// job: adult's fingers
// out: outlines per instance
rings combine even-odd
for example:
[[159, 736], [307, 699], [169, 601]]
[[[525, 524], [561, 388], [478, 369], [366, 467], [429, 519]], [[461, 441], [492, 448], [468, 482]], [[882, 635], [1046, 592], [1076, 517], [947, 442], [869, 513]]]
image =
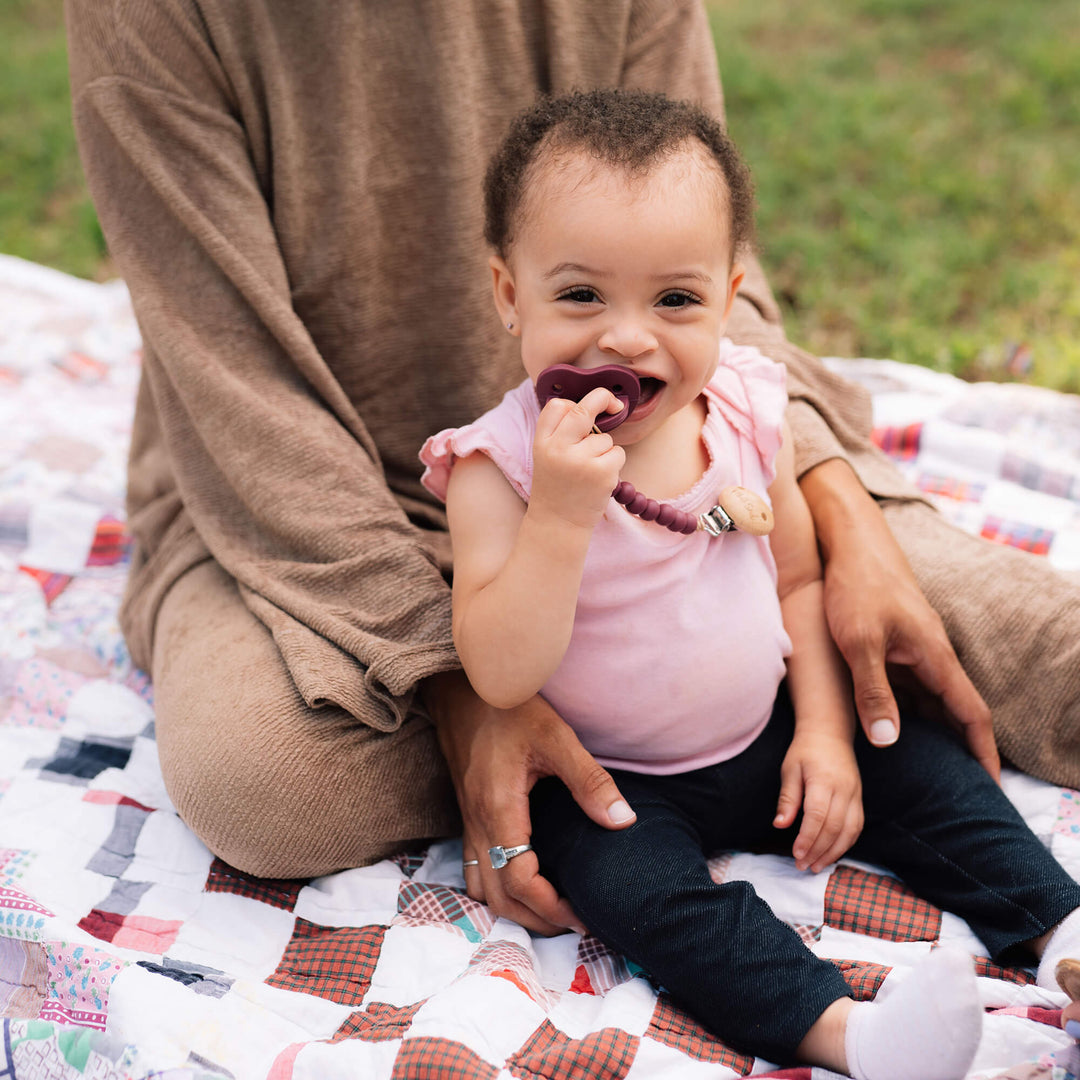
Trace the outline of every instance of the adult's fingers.
[[496, 916], [510, 918], [532, 931], [549, 936], [564, 933], [568, 927], [583, 932], [580, 922], [567, 901], [559, 896], [553, 887], [540, 873], [537, 859], [530, 851], [517, 856], [500, 869], [492, 869], [488, 849], [492, 844], [481, 847], [473, 842], [471, 832], [467, 831], [463, 843], [464, 861], [477, 860], [476, 865], [464, 866], [463, 871], [467, 893], [472, 899], [486, 903]]
[[994, 736], [991, 711], [963, 669], [951, 646], [946, 641], [945, 645], [934, 653], [925, 656], [913, 666], [913, 671], [926, 688], [940, 697], [951, 720], [963, 734], [972, 754], [995, 780], [1000, 782], [1001, 763]]
[[514, 858], [502, 869], [490, 871], [502, 893], [507, 909], [500, 912], [530, 928], [547, 935], [564, 933], [568, 926], [584, 934], [584, 929], [568, 901], [560, 897], [548, 880], [540, 874], [538, 860], [533, 852], [527, 852]]
[[899, 710], [887, 677], [884, 639], [879, 636], [866, 633], [853, 642], [837, 643], [851, 672], [856, 710], [867, 739], [875, 746], [889, 746], [899, 738], [900, 725]]
[[594, 822], [608, 829], [623, 829], [636, 821], [636, 815], [622, 795], [608, 771], [595, 760], [574, 736], [560, 739], [557, 745], [557, 757], [547, 763], [551, 774], [559, 777], [566, 786], [577, 803]]

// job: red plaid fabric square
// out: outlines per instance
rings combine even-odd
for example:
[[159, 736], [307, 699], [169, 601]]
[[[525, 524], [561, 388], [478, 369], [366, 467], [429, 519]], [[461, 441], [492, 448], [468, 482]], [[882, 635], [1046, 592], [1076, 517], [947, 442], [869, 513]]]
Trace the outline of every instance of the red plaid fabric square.
[[871, 433], [872, 441], [889, 456], [899, 460], [913, 460], [918, 456], [923, 428], [923, 422], [918, 422], [903, 427], [891, 426], [875, 427]]
[[995, 516], [987, 516], [980, 532], [982, 537], [996, 543], [1015, 547], [1033, 554], [1046, 555], [1056, 534], [1051, 530], [1021, 522], [1010, 522]]
[[645, 1035], [698, 1061], [721, 1064], [741, 1076], [747, 1076], [753, 1067], [755, 1058], [734, 1051], [671, 1001], [668, 994], [660, 993], [651, 1019]]
[[298, 917], [290, 941], [275, 972], [266, 979], [267, 984], [311, 994], [350, 1006], [360, 1006], [367, 991], [378, 960], [387, 927], [379, 925], [340, 928], [324, 927]]
[[924, 473], [919, 475], [916, 482], [918, 487], [925, 493], [946, 497], [958, 502], [978, 502], [982, 500], [986, 490], [986, 484], [961, 481], [953, 477]]
[[123, 522], [110, 515], [106, 515], [98, 523], [86, 565], [89, 567], [114, 565], [128, 558], [133, 539], [127, 532]]
[[626, 1075], [637, 1052], [641, 1039], [616, 1028], [605, 1028], [579, 1039], [572, 1039], [545, 1019], [520, 1050], [506, 1060], [506, 1069], [519, 1080], [535, 1080], [539, 1077], [563, 1080], [618, 1080]]
[[389, 1041], [403, 1037], [417, 1012], [424, 1003], [426, 999], [405, 1007], [397, 1007], [381, 1002], [371, 1002], [365, 1010], [352, 1013], [343, 1023], [330, 1041], [335, 1043], [350, 1039], [359, 1039], [372, 1042]]
[[483, 1059], [465, 1045], [449, 1039], [427, 1036], [405, 1039], [395, 1060], [392, 1076], [393, 1080], [495, 1080], [501, 1070]]
[[70, 575], [55, 573], [21, 564], [17, 568], [37, 580], [43, 591], [47, 606], [52, 604], [56, 598], [70, 583], [73, 579]]
[[865, 1001], [873, 999], [886, 977], [892, 969], [886, 966], [868, 962], [832, 959], [832, 963], [838, 968], [852, 990], [855, 1001]]
[[974, 966], [976, 975], [997, 979], [1019, 985], [1031, 985], [1035, 983], [1035, 976], [1025, 969], [1017, 967], [1007, 967], [991, 962], [987, 957], [974, 957]]
[[306, 879], [264, 879], [254, 877], [232, 867], [219, 858], [214, 858], [203, 891], [234, 894], [258, 900], [270, 905], [290, 912], [294, 911], [299, 893], [308, 883]]
[[824, 923], [830, 927], [894, 941], [936, 941], [940, 934], [942, 911], [918, 897], [905, 885], [895, 879], [846, 866], [839, 866], [831, 874], [824, 899]]

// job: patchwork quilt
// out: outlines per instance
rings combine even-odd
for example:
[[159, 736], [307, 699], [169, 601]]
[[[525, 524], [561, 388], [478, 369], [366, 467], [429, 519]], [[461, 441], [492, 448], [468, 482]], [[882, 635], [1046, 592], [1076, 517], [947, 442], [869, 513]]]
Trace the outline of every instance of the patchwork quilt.
[[[590, 937], [535, 938], [464, 894], [458, 840], [312, 881], [256, 880], [217, 860], [180, 821], [164, 789], [156, 757], [152, 686], [128, 656], [115, 619], [130, 550], [123, 509], [126, 447], [139, 365], [139, 337], [122, 284], [92, 285], [15, 259], [0, 257], [0, 1077], [4, 1080], [147, 1080], [394, 1078], [493, 1080], [728, 1078], [748, 1075], [822, 1080], [833, 1074], [750, 1059], [709, 1035], [634, 967]], [[836, 366], [874, 391], [878, 441], [952, 520], [993, 540], [1038, 552], [1066, 571], [1080, 569], [1080, 400], [1017, 385], [969, 385], [941, 374], [882, 361], [843, 361]], [[1080, 1051], [1057, 1027], [1064, 996], [1036, 988], [1029, 970], [994, 966], [963, 921], [928, 904], [880, 869], [844, 860], [818, 875], [798, 872], [789, 858], [727, 851], [710, 862], [716, 880], [747, 879], [816, 953], [837, 963], [861, 1000], [889, 993], [936, 943], [951, 943], [976, 956], [986, 1027], [970, 1080], [1069, 1080], [1080, 1076]], [[1080, 795], [1010, 772], [1005, 789], [1036, 832], [1071, 872], [1080, 878]]]

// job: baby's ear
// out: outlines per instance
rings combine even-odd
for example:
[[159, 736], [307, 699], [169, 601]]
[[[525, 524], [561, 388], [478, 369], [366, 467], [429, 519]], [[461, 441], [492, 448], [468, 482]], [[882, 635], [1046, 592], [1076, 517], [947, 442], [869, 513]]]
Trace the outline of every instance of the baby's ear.
[[739, 262], [733, 262], [729, 276], [727, 301], [725, 306], [724, 319], [726, 321], [730, 314], [734, 301], [736, 295], [745, 277], [745, 269]]
[[502, 323], [516, 337], [520, 331], [516, 300], [516, 288], [511, 270], [506, 261], [500, 255], [492, 255], [489, 259], [492, 275], [493, 298]]

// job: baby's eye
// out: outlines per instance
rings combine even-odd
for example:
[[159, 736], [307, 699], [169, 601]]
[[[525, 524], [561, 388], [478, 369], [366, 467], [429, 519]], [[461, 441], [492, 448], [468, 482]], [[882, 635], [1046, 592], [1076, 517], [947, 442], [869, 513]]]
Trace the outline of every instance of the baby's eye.
[[598, 297], [596, 293], [593, 289], [586, 287], [574, 287], [558, 295], [557, 299], [562, 300], [568, 300], [575, 303], [588, 304], [598, 301]]
[[660, 306], [671, 308], [681, 308], [693, 304], [699, 304], [702, 302], [700, 298], [689, 292], [676, 290], [665, 294], [660, 298], [658, 302]]

